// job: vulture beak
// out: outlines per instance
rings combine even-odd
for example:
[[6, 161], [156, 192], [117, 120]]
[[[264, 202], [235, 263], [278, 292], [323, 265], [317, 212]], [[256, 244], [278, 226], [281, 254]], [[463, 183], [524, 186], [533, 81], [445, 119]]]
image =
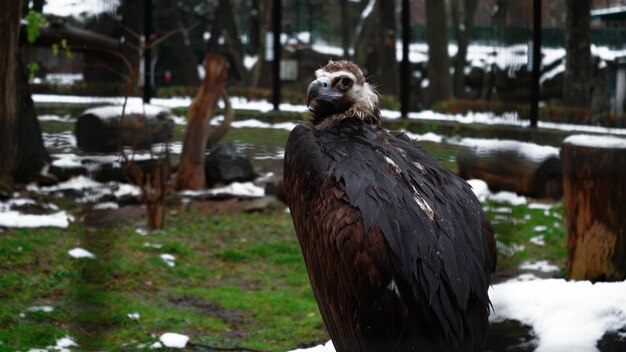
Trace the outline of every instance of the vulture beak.
[[310, 107], [313, 102], [330, 102], [334, 98], [339, 97], [342, 95], [331, 88], [331, 83], [328, 77], [320, 77], [312, 82], [309, 86], [307, 92], [307, 106]]

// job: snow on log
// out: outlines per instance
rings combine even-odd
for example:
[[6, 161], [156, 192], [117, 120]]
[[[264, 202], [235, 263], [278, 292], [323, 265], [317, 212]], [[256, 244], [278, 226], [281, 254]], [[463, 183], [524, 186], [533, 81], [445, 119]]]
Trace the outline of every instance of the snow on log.
[[568, 277], [572, 279], [600, 281], [620, 281], [626, 279], [626, 183], [626, 139], [604, 136], [575, 135], [565, 139], [562, 145], [564, 205], [566, 212], [566, 218], [568, 238], [568, 254], [567, 267]]
[[479, 179], [484, 180], [492, 191], [499, 191], [503, 190], [515, 192], [519, 194], [536, 198], [550, 198], [559, 199], [562, 195], [562, 167], [558, 148], [529, 143], [506, 140], [487, 140], [471, 139], [471, 147], [461, 149], [457, 157], [457, 161], [459, 168], [459, 175], [465, 179]]
[[120, 144], [117, 140], [121, 137], [121, 145], [137, 148], [146, 148], [155, 143], [165, 142], [170, 139], [174, 123], [173, 115], [167, 109], [151, 105], [134, 105], [128, 104], [124, 110], [123, 126], [120, 125], [122, 114], [122, 105], [103, 106], [86, 110], [77, 119], [75, 130], [78, 148], [84, 151], [93, 152], [107, 152], [118, 151]]

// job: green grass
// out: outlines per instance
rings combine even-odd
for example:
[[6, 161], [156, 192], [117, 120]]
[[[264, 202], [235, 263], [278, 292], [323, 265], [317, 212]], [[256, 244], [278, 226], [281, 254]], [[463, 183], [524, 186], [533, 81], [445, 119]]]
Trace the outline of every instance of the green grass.
[[[170, 331], [188, 335], [196, 342], [218, 342], [224, 345], [240, 345], [267, 350], [286, 350], [299, 344], [325, 341], [325, 334], [292, 227], [290, 216], [281, 211], [265, 214], [238, 213], [228, 216], [206, 216], [192, 208], [188, 211], [167, 219], [168, 227], [143, 237], [133, 230], [137, 224], [123, 223], [110, 228], [93, 228], [73, 223], [68, 230], [47, 229], [11, 230], [0, 235], [0, 253], [4, 257], [0, 285], [3, 304], [0, 309], [0, 350], [24, 350], [54, 345], [55, 338], [71, 334], [83, 348], [90, 350], [135, 350], [139, 344], [152, 344], [160, 334]], [[97, 255], [97, 260], [71, 258], [66, 252], [79, 245]], [[159, 256], [165, 252], [176, 256], [176, 265], [169, 268]], [[28, 306], [47, 305], [54, 307], [53, 312], [27, 312]], [[138, 321], [128, 318], [127, 314], [135, 312], [141, 315]], [[146, 242], [162, 245], [159, 249], [145, 246]]]
[[[195, 209], [193, 203], [188, 210], [167, 218], [167, 227], [143, 237], [133, 230], [142, 223], [121, 223], [109, 228], [95, 228], [73, 223], [69, 229], [29, 229], [11, 230], [0, 234], [0, 254], [3, 258], [0, 280], [0, 296], [3, 302], [0, 309], [0, 351], [26, 350], [54, 345], [56, 339], [70, 334], [86, 350], [130, 351], [153, 343], [164, 332], [177, 332], [190, 336], [192, 342], [226, 347], [238, 345], [265, 350], [282, 351], [299, 345], [325, 341], [327, 337], [313, 296], [289, 215], [281, 211], [208, 216]], [[522, 262], [545, 259], [562, 267], [565, 260], [565, 231], [562, 224], [563, 208], [559, 205], [548, 210], [486, 203], [486, 211], [494, 226], [499, 244], [499, 270], [516, 269]], [[82, 247], [94, 253], [98, 260], [70, 258], [67, 252], [75, 247]], [[159, 256], [165, 252], [176, 256], [176, 265], [169, 268]], [[28, 307], [46, 305], [54, 307], [52, 312], [27, 312]], [[529, 238], [544, 233], [545, 246], [532, 245]], [[523, 251], [508, 251], [514, 244], [524, 245]], [[132, 320], [127, 315], [136, 312], [140, 314], [140, 320]], [[535, 231], [535, 226], [546, 226], [542, 232]], [[162, 245], [155, 248], [144, 243]]]
[[[546, 260], [562, 268], [560, 275], [564, 275], [565, 260], [567, 255], [566, 240], [566, 230], [564, 222], [564, 209], [561, 202], [549, 209], [533, 209], [525, 205], [511, 206], [488, 202], [483, 206], [496, 234], [496, 238], [498, 245], [498, 269], [502, 271], [516, 268], [522, 263], [526, 261]], [[533, 243], [530, 239], [537, 236], [543, 236], [544, 245]]]

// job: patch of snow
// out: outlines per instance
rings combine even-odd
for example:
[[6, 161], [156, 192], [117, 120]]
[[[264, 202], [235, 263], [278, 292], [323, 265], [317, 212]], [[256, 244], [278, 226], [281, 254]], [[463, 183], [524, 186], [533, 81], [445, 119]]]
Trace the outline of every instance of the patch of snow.
[[137, 228], [136, 227], [135, 232], [138, 234], [142, 236], [145, 236], [149, 234], [149, 231], [143, 228]]
[[529, 242], [535, 245], [540, 246], [545, 246], [545, 237], [542, 233], [541, 235], [534, 236], [529, 239]]
[[54, 227], [67, 228], [73, 219], [74, 218], [65, 211], [62, 211], [51, 214], [38, 215], [26, 214], [16, 211], [2, 211], [0, 214], [0, 226], [6, 227], [23, 228], [50, 227]]
[[184, 348], [187, 344], [189, 337], [185, 335], [174, 333], [167, 332], [160, 336], [159, 341], [165, 346], [171, 348]]
[[158, 341], [149, 346], [151, 350], [152, 349], [159, 349], [163, 347], [163, 344], [162, 346], [161, 342]]
[[95, 255], [88, 251], [82, 248], [75, 248], [69, 251], [68, 250], [69, 255], [75, 258], [89, 258], [96, 259]]
[[539, 145], [534, 143], [522, 142], [511, 140], [488, 139], [464, 138], [457, 142], [462, 145], [469, 146], [475, 148], [478, 154], [486, 153], [495, 149], [500, 150], [510, 150], [526, 156], [526, 158], [540, 162], [550, 157], [559, 157], [559, 148], [551, 146]]
[[49, 306], [33, 306], [26, 309], [29, 312], [43, 312], [48, 313], [53, 311], [54, 309], [53, 307]]
[[494, 194], [488, 195], [488, 199], [492, 201], [502, 203], [506, 203], [510, 204], [514, 206], [519, 205], [526, 204], [526, 197], [515, 194], [517, 193], [506, 191], [501, 191]]
[[132, 196], [137, 196], [141, 194], [141, 190], [139, 186], [123, 183], [119, 183], [121, 184], [117, 184], [117, 188], [113, 193], [114, 196], [119, 198], [120, 197], [129, 195]]
[[77, 120], [74, 118], [70, 115], [61, 116], [57, 115], [38, 115], [38, 120], [41, 121], [55, 121], [70, 122], [74, 122]]
[[496, 207], [491, 210], [496, 213], [511, 214], [513, 209], [510, 207]]
[[573, 135], [566, 138], [563, 143], [595, 148], [626, 149], [626, 139], [622, 138], [618, 138], [613, 136], [606, 136], [584, 135]]
[[161, 254], [160, 256], [163, 261], [170, 267], [174, 267], [176, 264], [176, 259], [173, 255], [169, 254], [165, 253], [167, 254]]
[[114, 202], [100, 202], [102, 203], [98, 203], [93, 206], [93, 209], [99, 210], [110, 209], [117, 209], [119, 208], [119, 204]]
[[626, 326], [626, 282], [600, 283], [593, 284], [588, 281], [567, 281], [560, 279], [552, 279], [542, 280], [533, 279], [525, 281], [516, 280], [494, 285], [490, 290], [489, 295], [494, 309], [489, 321], [498, 322], [510, 319], [519, 321], [532, 327], [538, 340], [537, 352], [560, 351], [570, 351], [577, 352], [598, 351], [596, 344], [606, 332], [618, 330]]
[[52, 84], [59, 85], [72, 85], [76, 83], [84, 80], [83, 73], [47, 73], [44, 80]]
[[65, 152], [69, 152], [76, 148], [77, 144], [76, 138], [72, 131], [64, 131], [59, 133], [47, 133], [43, 132], [42, 137], [44, 144], [46, 148], [53, 148]]
[[161, 244], [156, 244], [148, 242], [144, 242], [143, 245], [145, 247], [153, 248], [158, 249], [162, 248], [164, 246]]
[[523, 270], [530, 270], [543, 272], [547, 273], [551, 272], [555, 272], [559, 270], [559, 267], [555, 265], [551, 264], [548, 261], [544, 260], [540, 260], [542, 261], [530, 262], [525, 262], [520, 265], [519, 268]]
[[550, 209], [555, 206], [555, 204], [539, 203], [532, 203], [528, 204], [528, 206], [529, 209], [537, 209], [546, 210]]
[[475, 179], [470, 179], [472, 180], [467, 180], [479, 201], [483, 202], [487, 200], [500, 203], [506, 203], [510, 204], [514, 206], [524, 204], [526, 204], [526, 199], [524, 196], [520, 196], [513, 192], [503, 191], [498, 192], [494, 194], [489, 191], [486, 181]]
[[105, 119], [121, 116], [123, 109], [126, 116], [132, 114], [149, 115], [156, 115], [160, 113], [170, 113], [169, 109], [154, 105], [146, 104], [136, 104], [136, 100], [129, 100], [124, 109], [122, 105], [113, 105], [97, 107], [88, 109], [83, 112], [83, 115], [92, 114]]
[[70, 190], [70, 189], [79, 191], [93, 188], [102, 186], [103, 184], [83, 175], [79, 175], [64, 182], [62, 182], [54, 186], [39, 187], [33, 184], [29, 184], [27, 187], [27, 190], [37, 192], [51, 192], [61, 190]]
[[78, 346], [78, 345], [71, 337], [67, 336], [64, 337], [56, 340], [56, 346], [59, 347], [64, 348], [74, 346]]
[[329, 341], [325, 344], [321, 344], [310, 348], [298, 349], [287, 351], [290, 352], [335, 352], [335, 349], [333, 344], [332, 341]]
[[78, 344], [70, 337], [68, 336], [67, 336], [57, 339], [56, 340], [56, 345], [52, 346], [48, 346], [44, 349], [29, 349], [28, 352], [46, 352], [50, 351], [63, 352], [71, 352], [71, 350], [67, 347], [78, 346]]
[[115, 14], [119, 5], [119, 0], [113, 0], [105, 2], [98, 0], [54, 0], [52, 1], [46, 1], [43, 10], [43, 14], [49, 14], [64, 17], [77, 17], [94, 16], [105, 13]]
[[538, 232], [539, 232], [547, 230], [547, 226], [543, 225], [538, 225], [533, 228], [533, 231]]
[[231, 123], [231, 127], [238, 128], [246, 127], [257, 128], [270, 128], [271, 124], [254, 119], [250, 119], [246, 120], [234, 121]]
[[501, 254], [508, 257], [515, 255], [517, 253], [525, 250], [525, 246], [521, 244], [513, 243], [509, 245], [499, 241], [496, 241], [496, 245], [497, 253]]
[[128, 313], [127, 316], [129, 319], [134, 320], [139, 320], [140, 318], [140, 314], [136, 312], [131, 312], [133, 313]]
[[52, 155], [55, 159], [52, 163], [52, 165], [61, 168], [75, 168], [82, 167], [82, 163], [81, 163], [73, 157], [71, 157], [76, 155], [71, 155], [69, 156], [66, 154], [60, 154], [56, 155]]
[[251, 182], [234, 182], [230, 184], [222, 187], [204, 190], [186, 190], [179, 193], [183, 196], [196, 197], [206, 195], [228, 195], [250, 197], [261, 197], [265, 195], [265, 190]]
[[246, 69], [251, 70], [258, 60], [258, 55], [253, 56], [247, 55], [245, 55], [244, 58], [244, 67], [246, 67]]
[[486, 182], [482, 180], [476, 179], [469, 179], [471, 180], [467, 180], [467, 182], [471, 187], [472, 190], [478, 199], [478, 200], [482, 202], [486, 200], [487, 197], [490, 193]]

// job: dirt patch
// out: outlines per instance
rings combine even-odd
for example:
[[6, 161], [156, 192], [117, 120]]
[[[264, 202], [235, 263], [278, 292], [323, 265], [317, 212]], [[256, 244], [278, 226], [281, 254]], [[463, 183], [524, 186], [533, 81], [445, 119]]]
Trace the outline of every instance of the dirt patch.
[[[217, 303], [209, 301], [201, 297], [193, 296], [182, 296], [170, 298], [170, 301], [178, 305], [197, 309], [201, 311], [215, 316], [232, 326], [234, 330], [238, 330], [245, 325], [245, 318], [243, 313], [237, 310], [229, 309], [226, 308]], [[243, 332], [239, 332], [241, 335]]]

